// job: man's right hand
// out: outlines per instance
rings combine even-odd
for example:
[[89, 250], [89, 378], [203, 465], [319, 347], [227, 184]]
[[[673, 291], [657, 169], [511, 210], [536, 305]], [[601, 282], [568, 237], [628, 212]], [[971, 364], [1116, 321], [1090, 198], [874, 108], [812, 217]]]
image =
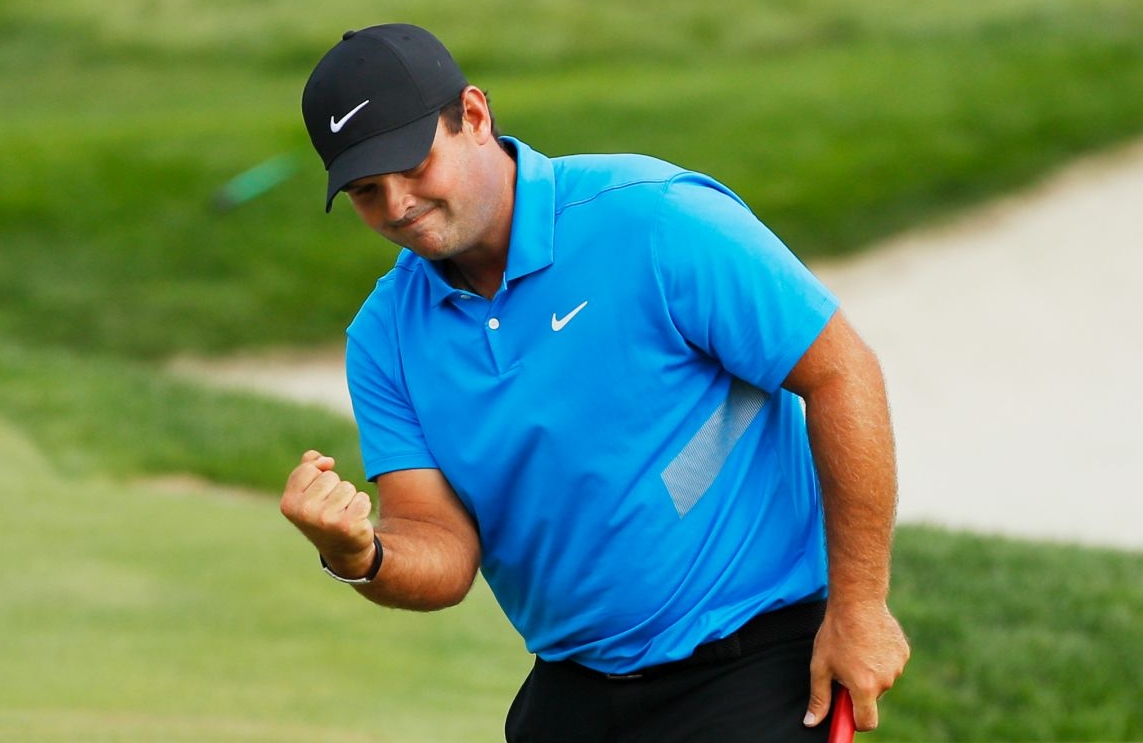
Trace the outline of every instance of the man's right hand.
[[301, 531], [325, 559], [331, 570], [340, 576], [351, 578], [366, 575], [374, 558], [374, 527], [370, 517], [372, 506], [369, 496], [350, 482], [344, 481], [334, 470], [335, 460], [312, 449], [303, 455], [300, 463], [289, 475], [280, 503], [281, 513]]

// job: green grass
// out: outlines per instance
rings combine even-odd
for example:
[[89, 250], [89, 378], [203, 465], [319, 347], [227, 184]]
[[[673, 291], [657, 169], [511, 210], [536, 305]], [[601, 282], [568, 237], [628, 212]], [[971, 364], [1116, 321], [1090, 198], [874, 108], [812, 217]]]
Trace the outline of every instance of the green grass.
[[289, 405], [254, 395], [209, 389], [163, 374], [141, 364], [108, 358], [80, 357], [64, 352], [22, 349], [0, 341], [0, 416], [15, 421], [46, 450], [51, 452], [54, 465], [73, 477], [140, 475], [153, 476], [188, 473], [216, 482], [269, 491], [279, 490], [304, 451], [313, 448], [336, 458], [343, 476], [365, 487], [355, 428], [346, 418], [320, 408]]
[[5, 467], [5, 494], [0, 504], [0, 739], [25, 743], [81, 741], [418, 741], [497, 740], [504, 710], [530, 661], [482, 583], [463, 606], [449, 614], [418, 615], [375, 608], [319, 572], [316, 554], [278, 513], [273, 498], [213, 488], [64, 475], [7, 422], [0, 418], [0, 447], [14, 466]]
[[[503, 716], [530, 661], [482, 582], [459, 608], [423, 615], [378, 609], [320, 573], [313, 551], [278, 514], [272, 497], [200, 485], [67, 476], [11, 424], [0, 418], [0, 447], [6, 452], [5, 496], [0, 503], [0, 717], [0, 739], [24, 743], [182, 741], [230, 742], [499, 741]], [[863, 741], [1080, 741], [1139, 740], [1143, 735], [1143, 583], [1143, 555], [1011, 541], [904, 527], [896, 548], [895, 609], [911, 637], [916, 654], [905, 676], [882, 702], [882, 727]]]
[[920, 741], [1139, 741], [1143, 733], [1143, 581], [1143, 554], [1009, 540], [913, 527], [900, 529], [895, 552], [894, 604], [916, 651], [905, 676], [885, 700], [885, 728], [877, 739]]
[[[20, 341], [152, 358], [182, 351], [218, 352], [254, 346], [331, 342], [393, 257], [393, 249], [360, 228], [343, 204], [331, 218], [321, 212], [322, 172], [301, 127], [297, 97], [310, 67], [344, 28], [393, 18], [429, 24], [450, 44], [475, 81], [490, 90], [502, 128], [550, 154], [584, 151], [643, 151], [713, 174], [733, 186], [804, 259], [859, 250], [876, 239], [1023, 184], [1078, 153], [1109, 145], [1143, 131], [1143, 6], [1132, 0], [1011, 0], [986, 4], [816, 1], [800, 3], [736, 0], [707, 7], [671, 0], [649, 9], [643, 2], [529, 3], [394, 2], [383, 13], [347, 1], [326, 3], [318, 19], [298, 0], [242, 6], [219, 2], [177, 3], [13, 0], [0, 9], [0, 61], [7, 73], [0, 87], [0, 235], [0, 332]], [[215, 212], [211, 198], [228, 179], [283, 152], [297, 157], [298, 173], [273, 193], [231, 213]]]

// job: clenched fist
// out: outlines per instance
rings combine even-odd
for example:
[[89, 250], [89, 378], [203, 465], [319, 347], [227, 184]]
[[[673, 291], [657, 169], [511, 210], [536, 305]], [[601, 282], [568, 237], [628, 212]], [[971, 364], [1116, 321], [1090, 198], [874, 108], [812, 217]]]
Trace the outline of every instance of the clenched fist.
[[325, 559], [331, 570], [343, 577], [350, 578], [366, 575], [374, 557], [374, 528], [370, 517], [372, 506], [369, 496], [351, 483], [343, 480], [334, 470], [335, 460], [312, 449], [303, 455], [300, 463], [290, 474], [281, 499], [280, 508], [283, 515], [301, 531]]

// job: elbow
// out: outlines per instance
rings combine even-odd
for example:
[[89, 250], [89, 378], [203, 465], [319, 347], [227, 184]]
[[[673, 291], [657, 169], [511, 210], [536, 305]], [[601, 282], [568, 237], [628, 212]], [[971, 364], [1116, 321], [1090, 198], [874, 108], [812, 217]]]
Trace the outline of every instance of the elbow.
[[470, 583], [461, 590], [455, 590], [442, 594], [439, 599], [433, 606], [433, 610], [438, 610], [450, 608], [459, 605], [467, 596], [471, 589], [472, 583]]
[[428, 601], [428, 610], [433, 611], [449, 608], [460, 604], [469, 594], [474, 584], [478, 567], [474, 565], [470, 568], [444, 577], [438, 582]]
[[423, 566], [418, 575], [404, 575], [399, 578], [395, 575], [385, 576], [383, 567], [381, 576], [383, 586], [388, 581], [387, 590], [383, 589], [381, 594], [370, 592], [379, 603], [399, 608], [422, 612], [431, 612], [449, 608], [460, 604], [470, 592], [479, 569], [479, 561], [477, 555], [466, 555], [463, 559], [443, 560], [430, 566]]
[[480, 564], [480, 548], [475, 546], [470, 550], [465, 550], [463, 556], [457, 555], [449, 568], [442, 566], [435, 582], [430, 603], [431, 610], [445, 609], [460, 604], [469, 594], [475, 582]]
[[450, 579], [442, 579], [416, 595], [407, 596], [405, 601], [400, 602], [399, 608], [423, 612], [433, 612], [457, 606], [468, 596], [475, 581], [475, 570], [467, 579], [457, 576]]

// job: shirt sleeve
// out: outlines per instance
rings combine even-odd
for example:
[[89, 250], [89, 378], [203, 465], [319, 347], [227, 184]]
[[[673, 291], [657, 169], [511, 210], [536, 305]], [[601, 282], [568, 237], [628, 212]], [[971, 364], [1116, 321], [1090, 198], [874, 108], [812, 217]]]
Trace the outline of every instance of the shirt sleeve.
[[[396, 359], [391, 357], [392, 352], [384, 350], [393, 347], [379, 339], [368, 345], [355, 335], [363, 330], [356, 320], [347, 343], [346, 360], [347, 381], [358, 430], [363, 463], [367, 478], [372, 481], [379, 475], [400, 469], [440, 468], [427, 447], [419, 421], [409, 399]], [[380, 356], [371, 352], [369, 347], [377, 347]]]
[[658, 276], [673, 323], [687, 341], [718, 361], [730, 373], [768, 392], [776, 391], [837, 309], [837, 299], [730, 190], [708, 177], [687, 172], [668, 182], [655, 224], [653, 239]]

